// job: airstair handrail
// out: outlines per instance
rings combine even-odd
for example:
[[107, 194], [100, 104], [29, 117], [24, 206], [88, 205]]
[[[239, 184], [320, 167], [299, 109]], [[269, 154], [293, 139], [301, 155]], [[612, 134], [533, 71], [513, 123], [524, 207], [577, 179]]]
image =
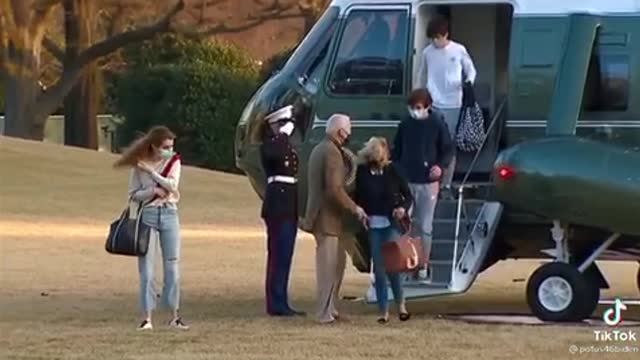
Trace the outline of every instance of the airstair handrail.
[[457, 256], [459, 241], [460, 225], [462, 213], [463, 198], [464, 196], [463, 188], [462, 186], [458, 188], [458, 195], [456, 211], [456, 222], [454, 239], [454, 243], [451, 268], [451, 283], [454, 279], [455, 273], [457, 266]]
[[498, 107], [498, 109], [494, 115], [486, 134], [478, 150], [477, 150], [461, 184], [457, 189], [458, 195], [457, 199], [455, 232], [451, 274], [451, 282], [453, 280], [457, 266], [457, 254], [458, 250], [460, 229], [462, 213], [463, 209], [464, 191], [471, 172], [476, 164], [480, 154], [484, 148], [487, 141], [503, 111], [507, 101], [506, 96]]

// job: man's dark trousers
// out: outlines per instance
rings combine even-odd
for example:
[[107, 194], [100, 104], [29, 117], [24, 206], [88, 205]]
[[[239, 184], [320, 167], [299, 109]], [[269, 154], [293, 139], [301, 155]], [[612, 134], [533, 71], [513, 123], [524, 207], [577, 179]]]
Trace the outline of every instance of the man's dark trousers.
[[265, 221], [267, 228], [267, 249], [268, 247], [267, 262], [266, 291], [266, 308], [268, 314], [275, 315], [289, 314], [293, 312], [288, 303], [288, 288], [292, 258], [297, 234], [297, 221], [292, 219], [272, 218], [266, 218]]

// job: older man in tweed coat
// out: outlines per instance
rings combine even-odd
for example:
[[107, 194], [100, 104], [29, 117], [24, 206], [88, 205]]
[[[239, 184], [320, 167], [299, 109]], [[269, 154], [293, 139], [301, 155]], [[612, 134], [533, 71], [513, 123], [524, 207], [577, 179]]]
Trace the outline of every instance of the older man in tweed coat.
[[346, 170], [343, 147], [351, 134], [350, 118], [342, 114], [335, 114], [327, 121], [326, 136], [313, 150], [309, 158], [307, 179], [308, 183], [307, 204], [302, 229], [313, 234], [317, 244], [316, 253], [317, 303], [316, 314], [318, 321], [322, 323], [333, 323], [339, 315], [335, 305], [343, 278], [346, 264], [346, 251], [340, 244], [338, 239], [343, 230], [342, 219], [347, 211], [358, 217], [362, 221], [366, 221], [366, 214], [363, 209], [356, 205], [346, 192], [345, 187]]

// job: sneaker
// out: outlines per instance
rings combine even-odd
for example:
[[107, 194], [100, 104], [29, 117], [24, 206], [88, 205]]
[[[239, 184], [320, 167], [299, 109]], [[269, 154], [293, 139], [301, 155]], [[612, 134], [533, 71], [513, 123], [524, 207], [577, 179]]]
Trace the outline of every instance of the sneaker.
[[153, 328], [153, 327], [150, 321], [146, 320], [142, 321], [138, 328], [139, 331], [146, 330], [152, 330]]
[[430, 284], [431, 282], [431, 271], [428, 269], [430, 268], [423, 268], [418, 271], [418, 278], [417, 280], [421, 283], [426, 284]]
[[188, 330], [189, 328], [182, 320], [181, 318], [174, 318], [169, 324], [170, 327], [175, 328], [182, 330]]

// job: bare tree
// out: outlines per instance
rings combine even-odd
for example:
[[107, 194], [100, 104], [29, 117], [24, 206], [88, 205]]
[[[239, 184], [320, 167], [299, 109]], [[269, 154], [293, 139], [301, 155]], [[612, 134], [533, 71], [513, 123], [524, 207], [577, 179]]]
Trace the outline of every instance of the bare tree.
[[[174, 31], [198, 37], [248, 30], [265, 22], [290, 18], [304, 18], [305, 32], [309, 30], [328, 4], [329, 0], [290, 0], [284, 4], [279, 0], [273, 0], [243, 23], [232, 25], [222, 22], [210, 22], [206, 15], [211, 7], [229, 0], [203, 0], [186, 10], [182, 22], [176, 22], [176, 15], [185, 8], [184, 0], [177, 0], [160, 19], [145, 26], [136, 26], [151, 13], [155, 13], [162, 0], [0, 0], [0, 70], [5, 89], [5, 135], [42, 140], [46, 118], [58, 108], [65, 98], [65, 139], [67, 144], [93, 148], [97, 148], [96, 110], [99, 69], [113, 70], [127, 65], [122, 62], [117, 50], [130, 43], [150, 39], [159, 32]], [[64, 32], [65, 47], [60, 46], [61, 41], [49, 36], [51, 24], [47, 21], [60, 6], [64, 7]], [[50, 74], [59, 71], [59, 78], [52, 80]], [[41, 82], [40, 76], [46, 69], [47, 77]], [[58, 59], [58, 65], [51, 58]], [[197, 27], [205, 30], [193, 30]]]
[[[209, 36], [227, 33], [236, 33], [245, 31], [258, 26], [268, 21], [275, 21], [287, 19], [298, 19], [302, 18], [304, 21], [304, 33], [308, 32], [313, 26], [318, 18], [332, 1], [328, 0], [273, 0], [267, 5], [256, 11], [257, 15], [250, 16], [243, 22], [239, 24], [230, 25], [224, 22], [216, 22], [211, 26], [211, 21], [207, 16], [208, 10], [215, 6], [230, 0], [202, 0], [194, 7], [187, 9], [186, 13], [190, 16], [191, 20], [195, 20], [201, 29], [193, 33], [194, 36]], [[184, 32], [189, 35], [189, 30]]]
[[[159, 33], [171, 30], [172, 20], [184, 7], [184, 0], [178, 0], [162, 18], [149, 25], [129, 30], [110, 37], [79, 50], [72, 58], [67, 51], [60, 50], [52, 41], [44, 41], [47, 20], [54, 8], [65, 0], [0, 0], [0, 42], [1, 47], [0, 62], [6, 97], [5, 106], [5, 134], [10, 136], [42, 140], [44, 133], [45, 120], [59, 105], [76, 84], [84, 69], [99, 58], [109, 54], [127, 44], [148, 39]], [[45, 42], [53, 54], [64, 55], [65, 63], [59, 80], [44, 92], [38, 85], [42, 50]]]
[[[77, 59], [81, 52], [98, 40], [112, 37], [142, 22], [147, 22], [159, 12], [165, 11], [167, 2], [163, 0], [155, 1], [150, 3], [144, 0], [62, 0], [62, 11], [53, 12], [53, 20], [47, 30], [47, 35], [43, 40], [43, 46], [47, 51], [42, 53], [44, 68], [41, 72], [41, 80], [44, 86], [51, 86], [59, 79], [63, 66], [71, 66]], [[110, 76], [114, 70], [125, 66], [119, 51], [115, 51], [88, 64], [83, 70], [76, 84], [64, 99], [64, 141], [66, 145], [77, 146], [96, 150], [98, 146], [98, 123], [97, 114], [103, 103], [105, 91], [105, 75]], [[62, 47], [59, 43], [64, 43], [66, 47]], [[54, 82], [50, 79], [55, 74]]]

